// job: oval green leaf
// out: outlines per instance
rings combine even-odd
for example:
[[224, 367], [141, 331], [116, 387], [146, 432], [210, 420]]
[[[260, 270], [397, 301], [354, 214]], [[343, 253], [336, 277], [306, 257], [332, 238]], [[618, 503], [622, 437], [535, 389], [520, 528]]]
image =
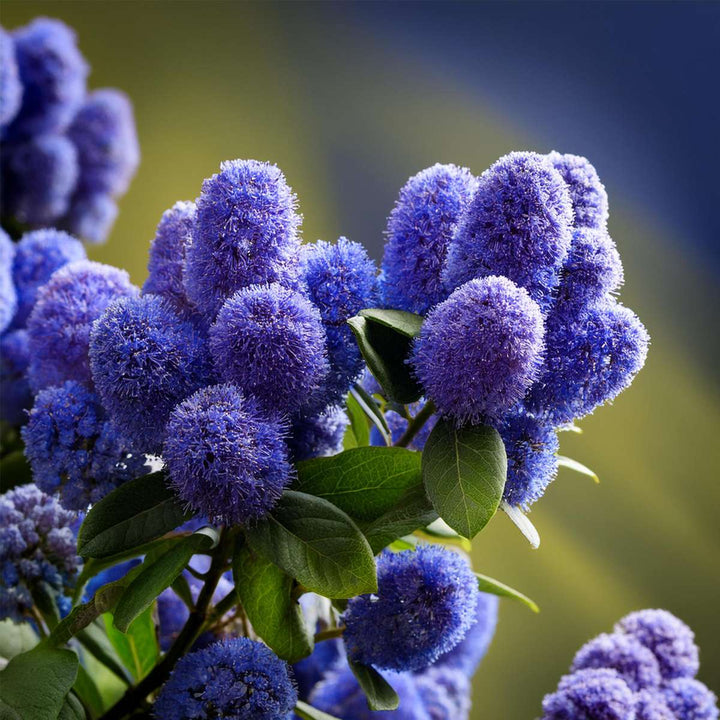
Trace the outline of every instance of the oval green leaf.
[[511, 587], [493, 578], [476, 572], [475, 575], [478, 581], [478, 587], [481, 592], [488, 593], [517, 600], [529, 608], [536, 613], [540, 611], [539, 606], [531, 599], [527, 596]]
[[365, 694], [369, 708], [373, 711], [391, 711], [397, 709], [399, 705], [399, 698], [397, 694], [390, 684], [383, 678], [377, 670], [370, 666], [348, 660], [349, 665], [358, 682]]

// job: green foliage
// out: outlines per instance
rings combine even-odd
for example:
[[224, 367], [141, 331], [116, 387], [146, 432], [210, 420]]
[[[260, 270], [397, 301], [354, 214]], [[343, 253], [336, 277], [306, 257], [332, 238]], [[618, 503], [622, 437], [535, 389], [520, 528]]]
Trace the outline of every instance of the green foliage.
[[399, 698], [397, 694], [390, 684], [383, 678], [377, 670], [370, 666], [348, 660], [349, 665], [359, 684], [366, 696], [368, 707], [374, 711], [389, 711], [397, 709], [399, 705]]
[[295, 708], [295, 714], [304, 720], [339, 720], [338, 718], [316, 709], [304, 702], [300, 701], [299, 700]]
[[368, 423], [367, 416], [363, 408], [351, 392], [347, 397], [346, 410], [350, 423], [347, 432], [352, 433], [353, 441], [352, 447], [367, 447], [370, 443], [370, 430]]
[[375, 426], [379, 431], [387, 444], [390, 445], [390, 430], [385, 417], [374, 397], [369, 393], [359, 384], [355, 384], [351, 390], [349, 395], [360, 408], [367, 417]]
[[142, 679], [153, 667], [159, 655], [159, 650], [153, 618], [153, 607], [149, 606], [139, 614], [124, 633], [116, 628], [116, 621], [111, 613], [106, 613], [103, 617], [104, 624], [108, 639], [124, 666], [136, 680]]
[[493, 594], [504, 597], [507, 597], [519, 601], [536, 613], [540, 611], [539, 606], [531, 599], [522, 593], [503, 583], [491, 577], [475, 572], [478, 582], [478, 587], [481, 592]]
[[568, 457], [560, 455], [557, 455], [557, 459], [559, 467], [563, 467], [593, 479], [596, 484], [600, 482], [598, 475], [592, 470], [578, 461]]

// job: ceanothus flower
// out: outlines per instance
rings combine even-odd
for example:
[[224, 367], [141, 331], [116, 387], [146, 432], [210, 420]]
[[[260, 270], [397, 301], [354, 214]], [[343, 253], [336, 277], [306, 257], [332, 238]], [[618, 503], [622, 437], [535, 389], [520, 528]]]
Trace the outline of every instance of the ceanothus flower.
[[589, 414], [600, 405], [612, 400], [628, 387], [645, 362], [648, 350], [649, 336], [641, 321], [632, 311], [613, 300], [609, 300], [577, 313], [571, 308], [559, 308], [546, 321], [546, 347], [545, 362], [538, 381], [531, 389], [524, 403], [529, 411], [555, 425], [560, 425]]
[[32, 404], [32, 395], [26, 374], [29, 363], [29, 342], [27, 330], [23, 329], [17, 329], [8, 332], [0, 337], [0, 419], [14, 425], [21, 425], [27, 421], [27, 412]]
[[293, 418], [287, 442], [293, 461], [297, 461], [336, 454], [343, 449], [343, 438], [349, 422], [346, 412], [341, 406], [329, 406], [319, 413], [309, 416], [298, 416]]
[[68, 381], [62, 385], [44, 389], [37, 395], [26, 426], [22, 430], [26, 456], [32, 468], [34, 480], [41, 490], [50, 494], [58, 492], [61, 504], [69, 510], [85, 510], [89, 505], [98, 501], [125, 481], [143, 474], [145, 456], [134, 452], [128, 443], [106, 417], [97, 395], [76, 381]]
[[640, 690], [635, 697], [635, 720], [680, 720], [669, 708], [662, 693], [656, 690]]
[[441, 276], [448, 248], [460, 218], [477, 189], [477, 180], [468, 169], [450, 164], [436, 164], [412, 176], [403, 187], [388, 220], [381, 278], [381, 287], [384, 304], [388, 307], [424, 314], [433, 306], [447, 297]]
[[253, 396], [244, 396], [237, 387], [228, 384], [203, 388], [175, 408], [167, 426], [163, 455], [169, 472], [170, 482], [180, 497], [194, 512], [226, 524], [244, 523], [262, 517], [274, 506], [291, 479], [291, 469], [284, 440], [286, 428], [280, 421], [262, 411]]
[[0, 26], [0, 129], [4, 129], [14, 118], [21, 106], [23, 90], [19, 75], [13, 37]]
[[338, 638], [321, 641], [315, 644], [312, 654], [296, 663], [292, 666], [294, 678], [298, 688], [299, 699], [307, 701], [312, 691], [328, 672], [339, 669], [345, 664], [345, 656], [342, 643]]
[[7, 212], [21, 223], [37, 227], [52, 225], [59, 218], [66, 213], [78, 179], [78, 162], [76, 148], [64, 135], [47, 134], [33, 137], [24, 142], [5, 149], [3, 160], [3, 203]]
[[659, 687], [661, 680], [659, 664], [653, 653], [632, 636], [620, 633], [607, 634], [603, 633], [586, 643], [576, 654], [571, 667], [571, 673], [586, 668], [609, 668], [617, 671], [629, 687], [634, 691]]
[[13, 268], [15, 252], [15, 245], [5, 231], [0, 228], [0, 333], [3, 333], [9, 326], [16, 312], [18, 302], [16, 289], [13, 280]]
[[558, 467], [557, 454], [559, 443], [555, 429], [549, 424], [521, 411], [508, 414], [497, 426], [506, 448], [507, 460], [507, 477], [502, 498], [510, 505], [526, 509], [542, 496], [550, 482], [555, 478]]
[[71, 262], [85, 259], [86, 253], [81, 242], [67, 233], [56, 229], [42, 229], [26, 233], [16, 245], [13, 269], [13, 276], [18, 298], [18, 307], [13, 323], [16, 328], [24, 326], [36, 301], [39, 288], [46, 284], [55, 271]]
[[174, 407], [212, 379], [211, 364], [205, 340], [190, 321], [180, 319], [168, 301], [157, 295], [123, 298], [109, 306], [93, 326], [89, 349], [92, 377], [103, 404], [114, 424], [142, 452], [157, 453], [163, 444], [165, 426]]
[[532, 152], [513, 152], [501, 158], [480, 176], [476, 192], [460, 221], [455, 235], [449, 247], [443, 279], [448, 291], [476, 278], [497, 275], [505, 276], [528, 291], [531, 297], [546, 311], [550, 306], [553, 293], [558, 284], [560, 271], [570, 247], [573, 218], [572, 203], [566, 183], [545, 157]]
[[114, 223], [118, 213], [118, 208], [112, 197], [104, 193], [92, 193], [78, 192], [74, 196], [67, 214], [62, 220], [62, 225], [74, 234], [80, 237], [85, 241], [92, 244], [100, 244], [105, 241]]
[[297, 702], [297, 692], [292, 683], [288, 665], [279, 659], [265, 644], [241, 637], [223, 640], [181, 658], [159, 694], [154, 706], [154, 715], [160, 720], [193, 720], [201, 718], [221, 717], [227, 720], [285, 720]]
[[415, 683], [425, 710], [431, 720], [467, 720], [471, 707], [471, 686], [469, 676], [460, 670], [450, 667], [434, 665], [415, 676]]
[[547, 157], [566, 183], [571, 197], [576, 227], [596, 228], [600, 229], [605, 227], [608, 217], [608, 200], [607, 193], [593, 165], [585, 157], [569, 154], [563, 154], [553, 151]]
[[543, 699], [543, 720], [635, 720], [635, 701], [634, 694], [615, 670], [604, 668], [602, 669], [585, 669], [565, 676], [560, 680], [557, 690]]
[[666, 684], [663, 689], [663, 694], [666, 704], [678, 720], [717, 720], [719, 716], [717, 698], [711, 690], [701, 682], [695, 679], [687, 677], [677, 677]]
[[236, 160], [222, 163], [219, 173], [204, 181], [201, 194], [197, 201], [197, 212], [192, 245], [187, 248], [184, 279], [188, 297], [212, 321], [225, 300], [241, 288], [252, 285], [277, 282], [292, 287], [297, 285], [301, 272], [299, 226], [302, 218], [296, 213], [297, 199], [278, 167], [253, 160]]
[[209, 344], [215, 368], [223, 380], [234, 383], [244, 392], [252, 394], [269, 409], [289, 414], [299, 410], [314, 396], [328, 372], [324, 330], [318, 310], [304, 296], [293, 290], [274, 283], [270, 285], [252, 286], [239, 290], [225, 302], [210, 330]]
[[664, 680], [682, 677], [693, 677], [699, 670], [699, 651], [694, 639], [694, 633], [686, 624], [666, 610], [658, 609], [645, 609], [630, 614], [621, 619], [615, 626], [615, 632], [631, 635], [643, 645], [653, 652], [659, 663], [660, 671]]
[[373, 595], [362, 595], [351, 599], [343, 616], [346, 627], [343, 636], [349, 659], [391, 670], [420, 670], [435, 662], [439, 657], [453, 648], [464, 638], [475, 618], [478, 591], [477, 582], [466, 560], [458, 554], [437, 545], [421, 545], [415, 550], [396, 553], [385, 551], [377, 560], [378, 592]]
[[80, 169], [79, 188], [84, 194], [101, 193], [116, 196], [126, 191], [139, 163], [140, 154], [131, 102], [125, 94], [116, 89], [107, 88], [96, 90], [89, 94], [75, 116], [66, 133], [77, 149], [78, 160]]
[[88, 355], [92, 325], [112, 302], [119, 298], [136, 296], [138, 289], [130, 283], [127, 272], [99, 263], [83, 260], [67, 264], [55, 272], [47, 283], [40, 288], [36, 302], [27, 324], [30, 349], [30, 362], [28, 374], [31, 387], [36, 392], [45, 387], [60, 384], [67, 380], [76, 380], [83, 383], [91, 383], [90, 361]]
[[537, 376], [542, 359], [544, 326], [540, 309], [525, 290], [506, 278], [492, 276], [470, 281], [453, 292], [449, 298], [431, 310], [414, 345], [413, 364], [426, 396], [434, 401], [440, 413], [452, 417], [459, 423], [498, 419], [520, 400]]
[[[385, 417], [389, 429], [393, 445], [398, 441], [406, 430], [408, 425], [408, 420], [394, 410], [386, 410]], [[422, 451], [429, 435], [436, 423], [438, 418], [438, 414], [433, 414], [420, 429], [407, 446], [408, 449]], [[372, 446], [385, 446], [386, 442], [377, 427], [373, 425], [370, 431], [370, 441]], [[425, 404], [423, 399], [410, 404], [406, 407], [411, 418], [415, 417]]]
[[89, 68], [77, 47], [75, 33], [66, 25], [58, 20], [41, 17], [13, 33], [17, 63], [23, 90], [21, 106], [7, 132], [14, 138], [64, 130], [68, 126], [84, 99]]
[[191, 242], [196, 208], [193, 202], [180, 201], [164, 212], [159, 223], [149, 251], [148, 276], [142, 288], [143, 294], [156, 294], [165, 297], [173, 306], [177, 313], [183, 316], [193, 316], [195, 311], [186, 294], [183, 282], [183, 269], [186, 250]]
[[344, 397], [352, 383], [360, 377], [364, 363], [347, 320], [364, 308], [374, 307], [379, 304], [376, 268], [363, 246], [341, 237], [335, 245], [320, 241], [304, 247], [305, 272], [304, 276], [310, 299], [319, 310], [327, 337], [327, 348], [330, 372], [324, 382], [323, 399], [326, 403], [339, 401]]
[[0, 496], [0, 619], [8, 618], [20, 623], [33, 604], [31, 593], [33, 587], [43, 582], [50, 591], [59, 597], [69, 591], [79, 571], [80, 561], [76, 554], [75, 536], [71, 527], [76, 515], [62, 508], [56, 499], [42, 492], [33, 483], [17, 487]]

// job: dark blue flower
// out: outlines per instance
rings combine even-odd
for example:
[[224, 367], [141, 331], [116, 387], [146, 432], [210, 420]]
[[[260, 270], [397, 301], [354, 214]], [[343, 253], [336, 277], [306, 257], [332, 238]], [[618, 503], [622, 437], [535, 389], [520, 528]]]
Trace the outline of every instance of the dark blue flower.
[[312, 691], [328, 672], [339, 668], [346, 663], [342, 642], [338, 639], [330, 639], [315, 644], [312, 654], [296, 663], [292, 666], [294, 678], [297, 684], [299, 699], [307, 701]]
[[0, 333], [3, 333], [9, 326], [16, 312], [18, 303], [17, 294], [13, 279], [13, 268], [15, 252], [15, 245], [5, 231], [0, 228]]
[[4, 129], [14, 118], [21, 106], [23, 90], [19, 75], [14, 40], [10, 34], [0, 27], [0, 130]]
[[341, 451], [343, 447], [343, 438], [349, 422], [347, 415], [341, 406], [330, 406], [318, 414], [309, 416], [296, 416], [292, 421], [289, 436], [287, 442], [293, 461], [299, 461], [315, 457], [333, 455]]
[[642, 690], [635, 695], [635, 720], [679, 720], [679, 718], [669, 709], [661, 692], [656, 690]]
[[27, 412], [32, 404], [32, 395], [26, 375], [29, 362], [29, 340], [27, 331], [23, 329], [17, 329], [7, 333], [0, 338], [0, 419], [14, 425], [20, 425], [25, 423], [27, 419]]

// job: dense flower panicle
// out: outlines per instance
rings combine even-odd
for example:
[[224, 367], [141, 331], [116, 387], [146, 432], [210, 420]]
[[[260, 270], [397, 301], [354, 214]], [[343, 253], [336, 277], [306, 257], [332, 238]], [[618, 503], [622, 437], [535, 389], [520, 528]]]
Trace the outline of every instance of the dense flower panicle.
[[343, 408], [339, 406], [330, 406], [318, 414], [307, 417], [301, 416], [293, 418], [287, 443], [294, 462], [312, 458], [333, 455], [343, 450], [343, 439], [349, 420]]
[[635, 720], [635, 701], [634, 694], [616, 671], [609, 669], [585, 669], [565, 676], [561, 679], [556, 692], [545, 696], [542, 705], [544, 714], [542, 720]]
[[145, 464], [145, 456], [134, 453], [127, 442], [106, 418], [98, 396], [77, 382], [69, 381], [62, 385], [44, 389], [37, 395], [27, 423], [22, 432], [26, 455], [32, 468], [35, 481], [40, 489], [50, 494], [59, 492], [61, 505], [70, 510], [85, 510], [90, 504], [98, 501], [122, 483], [140, 475]]
[[627, 634], [635, 638], [643, 645], [653, 652], [659, 663], [661, 675], [666, 680], [681, 677], [693, 677], [699, 670], [699, 651], [694, 639], [694, 633], [686, 624], [666, 610], [658, 609], [645, 609], [627, 615], [618, 622], [614, 632]]
[[62, 135], [48, 134], [33, 137], [4, 151], [3, 164], [3, 204], [6, 212], [20, 222], [34, 227], [51, 225], [67, 212], [78, 177], [78, 165], [77, 152], [72, 142]]
[[14, 118], [21, 106], [23, 90], [20, 80], [13, 37], [0, 26], [0, 131], [4, 129]]
[[460, 670], [447, 667], [432, 666], [422, 673], [415, 676], [415, 682], [422, 704], [430, 720], [467, 720], [471, 709], [470, 684], [470, 678]]
[[156, 294], [165, 297], [173, 306], [178, 313], [184, 316], [194, 314], [194, 309], [187, 297], [183, 282], [183, 269], [186, 250], [191, 242], [196, 208], [193, 202], [180, 201], [164, 212], [158, 226], [150, 248], [148, 266], [148, 277], [142, 289], [144, 294]]
[[573, 218], [572, 203], [566, 183], [545, 157], [531, 152], [514, 152], [501, 158], [479, 177], [477, 191], [461, 219], [454, 238], [449, 247], [443, 279], [447, 289], [451, 290], [475, 278], [497, 275], [505, 276], [528, 291], [531, 297], [545, 310], [549, 309], [554, 291], [559, 281], [559, 273], [570, 247]]
[[171, 483], [181, 499], [195, 512], [228, 524], [244, 523], [262, 517], [274, 506], [291, 479], [291, 470], [284, 441], [286, 430], [282, 423], [261, 411], [253, 397], [245, 397], [234, 385], [218, 385], [200, 390], [173, 410], [167, 427], [163, 455], [166, 461]]
[[507, 461], [507, 476], [502, 498], [510, 505], [527, 509], [542, 496], [548, 486], [556, 476], [558, 467], [557, 453], [559, 446], [557, 434], [551, 425], [521, 411], [509, 414], [496, 426], [506, 447]]
[[571, 668], [571, 673], [586, 668], [608, 668], [616, 670], [630, 688], [635, 692], [660, 686], [661, 680], [659, 664], [653, 653], [632, 636], [619, 633], [601, 634], [584, 645], [575, 656]]
[[39, 290], [36, 304], [27, 323], [30, 347], [30, 362], [28, 373], [30, 384], [34, 391], [70, 380], [86, 383], [91, 383], [90, 361], [88, 355], [92, 325], [112, 302], [119, 298], [136, 296], [138, 289], [131, 284], [127, 273], [116, 268], [91, 261], [81, 260], [66, 265], [55, 272], [47, 283]]
[[680, 720], [668, 707], [662, 694], [653, 690], [642, 690], [635, 694], [635, 720]]
[[230, 720], [285, 720], [296, 704], [297, 694], [290, 677], [288, 666], [263, 644], [246, 638], [234, 638], [221, 641], [183, 657], [178, 663], [160, 693], [154, 707], [154, 716], [160, 720], [192, 720], [203, 718], [221, 717]]
[[16, 289], [13, 280], [13, 268], [15, 252], [15, 245], [4, 231], [0, 228], [0, 333], [4, 332], [10, 324], [16, 312], [18, 302]]
[[90, 340], [90, 362], [93, 381], [112, 422], [143, 452], [158, 452], [163, 444], [165, 426], [174, 407], [212, 380], [211, 363], [206, 342], [192, 323], [179, 318], [168, 301], [157, 295], [122, 298], [109, 306], [94, 325]]
[[113, 196], [125, 193], [139, 163], [140, 154], [131, 102], [125, 94], [115, 89], [105, 88], [89, 94], [75, 116], [68, 130], [68, 135], [77, 149], [80, 172], [78, 190], [84, 194], [105, 193]]
[[547, 157], [566, 183], [571, 197], [576, 227], [597, 228], [604, 228], [608, 218], [608, 200], [607, 193], [593, 165], [585, 157], [569, 154], [563, 154], [553, 151]]
[[388, 222], [384, 255], [382, 264], [381, 289], [385, 306], [422, 314], [447, 297], [441, 276], [449, 245], [461, 216], [477, 189], [477, 180], [468, 169], [450, 164], [436, 164], [412, 176], [401, 190]]
[[461, 642], [474, 620], [478, 593], [477, 582], [466, 560], [458, 554], [439, 546], [423, 545], [414, 550], [399, 553], [385, 552], [377, 559], [378, 581], [378, 595], [362, 595], [351, 599], [344, 614], [346, 629], [343, 635], [349, 658], [362, 663], [393, 670], [422, 670]]
[[324, 675], [334, 670], [339, 670], [345, 663], [345, 656], [341, 639], [330, 639], [315, 644], [312, 654], [296, 663], [292, 666], [294, 678], [297, 684], [299, 699], [307, 701], [316, 685], [322, 680]]
[[493, 276], [468, 282], [459, 288], [429, 313], [414, 347], [413, 364], [426, 396], [433, 400], [442, 414], [452, 417], [459, 423], [499, 419], [520, 400], [538, 374], [542, 360], [544, 327], [540, 309], [525, 290], [506, 278]]
[[[401, 437], [407, 428], [408, 424], [408, 420], [393, 410], [386, 410], [384, 414], [390, 431], [392, 444], [396, 443]], [[438, 414], [433, 414], [420, 429], [408, 445], [408, 449], [422, 451], [429, 435], [436, 423], [438, 418]], [[373, 425], [370, 431], [370, 439], [371, 445], [381, 447], [386, 445], [385, 440], [377, 427]], [[408, 412], [411, 418], [415, 417], [422, 408], [426, 402], [422, 399], [417, 402], [411, 404], [407, 406]]]
[[93, 244], [101, 244], [106, 240], [118, 213], [118, 208], [113, 198], [104, 193], [92, 193], [88, 194], [82, 192], [74, 194], [68, 213], [62, 220], [63, 226], [73, 233], [82, 238], [87, 242]]
[[184, 279], [188, 296], [193, 303], [212, 320], [225, 300], [241, 288], [257, 284], [278, 282], [291, 287], [297, 285], [301, 273], [299, 228], [300, 218], [296, 212], [296, 198], [279, 169], [273, 165], [252, 160], [237, 160], [222, 163], [219, 173], [204, 181], [201, 195], [197, 201], [197, 213], [192, 245], [187, 250]]
[[663, 689], [663, 694], [666, 704], [678, 720], [717, 720], [720, 714], [718, 709], [717, 698], [712, 691], [700, 681], [687, 677], [677, 677], [666, 684]]
[[9, 332], [0, 337], [0, 419], [14, 425], [20, 425], [25, 423], [27, 419], [27, 412], [32, 404], [32, 395], [26, 374], [29, 363], [29, 342], [27, 330], [23, 329], [17, 329]]
[[14, 137], [61, 131], [67, 127], [83, 101], [89, 68], [77, 47], [75, 33], [65, 24], [57, 20], [40, 17], [13, 33], [18, 69], [23, 88], [22, 101], [19, 111], [7, 132]]
[[545, 363], [538, 381], [531, 389], [525, 403], [530, 411], [556, 425], [566, 423], [589, 414], [598, 406], [613, 399], [630, 385], [635, 376], [644, 365], [648, 349], [649, 335], [633, 311], [610, 299], [579, 314], [570, 309], [552, 314], [546, 324], [546, 350]]
[[58, 596], [62, 596], [72, 584], [79, 570], [80, 560], [77, 556], [74, 533], [70, 527], [75, 518], [74, 514], [62, 508], [56, 499], [40, 491], [35, 485], [30, 484], [17, 487], [0, 496], [0, 619], [10, 618], [19, 623], [32, 606], [31, 588], [39, 583], [45, 583], [50, 590]]
[[26, 233], [16, 247], [13, 269], [13, 276], [18, 298], [18, 307], [13, 323], [16, 328], [24, 326], [36, 301], [39, 288], [47, 283], [54, 272], [69, 263], [85, 259], [86, 255], [83, 245], [76, 239], [65, 232], [53, 229], [43, 229]]
[[289, 414], [301, 409], [319, 388], [328, 371], [325, 343], [325, 334], [319, 312], [306, 298], [295, 291], [274, 283], [270, 285], [250, 286], [237, 292], [224, 303], [210, 331], [209, 345], [216, 370], [223, 380], [237, 384], [242, 391], [252, 394], [269, 409]]

